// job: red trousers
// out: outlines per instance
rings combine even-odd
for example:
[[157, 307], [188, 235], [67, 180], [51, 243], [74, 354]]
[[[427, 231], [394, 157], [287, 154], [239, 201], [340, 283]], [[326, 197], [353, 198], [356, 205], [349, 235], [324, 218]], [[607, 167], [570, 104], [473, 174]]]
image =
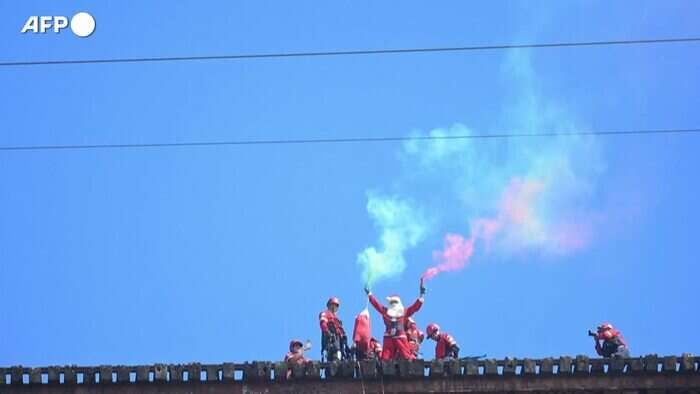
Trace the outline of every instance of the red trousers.
[[409, 343], [406, 337], [388, 337], [386, 335], [383, 339], [383, 346], [381, 358], [382, 360], [403, 359], [412, 360], [416, 359], [415, 355], [411, 351]]

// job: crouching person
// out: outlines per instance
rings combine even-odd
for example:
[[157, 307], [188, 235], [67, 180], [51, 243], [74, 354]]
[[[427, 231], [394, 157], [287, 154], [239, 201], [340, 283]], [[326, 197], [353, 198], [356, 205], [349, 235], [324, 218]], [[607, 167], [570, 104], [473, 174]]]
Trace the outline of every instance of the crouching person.
[[356, 344], [355, 349], [356, 360], [360, 361], [367, 360], [380, 360], [382, 353], [382, 346], [376, 338], [372, 337], [369, 342], [367, 349], [363, 349], [363, 347]]
[[289, 348], [289, 352], [285, 356], [284, 361], [287, 365], [288, 368], [286, 378], [288, 379], [293, 376], [293, 369], [295, 365], [304, 365], [312, 363], [312, 361], [305, 358], [304, 356], [304, 352], [312, 347], [309, 341], [305, 346], [301, 341], [295, 339], [290, 342]]
[[619, 330], [615, 329], [610, 323], [603, 323], [597, 327], [597, 332], [589, 331], [589, 335], [593, 337], [595, 342], [595, 350], [598, 355], [609, 358], [612, 357], [617, 357], [626, 358], [630, 357], [629, 347]]

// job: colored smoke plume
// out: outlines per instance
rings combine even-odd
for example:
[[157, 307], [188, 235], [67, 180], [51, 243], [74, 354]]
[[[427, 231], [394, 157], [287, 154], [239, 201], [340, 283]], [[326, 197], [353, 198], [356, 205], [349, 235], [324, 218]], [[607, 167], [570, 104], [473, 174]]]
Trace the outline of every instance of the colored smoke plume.
[[438, 264], [427, 269], [422, 276], [423, 279], [430, 279], [442, 272], [460, 270], [466, 265], [474, 253], [475, 243], [479, 241], [489, 246], [496, 237], [501, 237], [512, 245], [520, 248], [543, 243], [552, 243], [556, 250], [562, 253], [573, 251], [585, 245], [586, 241], [583, 234], [561, 231], [569, 226], [559, 224], [547, 223], [541, 216], [536, 204], [538, 197], [544, 193], [544, 183], [534, 180], [522, 180], [518, 178], [513, 178], [501, 197], [498, 210], [498, 215], [492, 218], [479, 218], [472, 222], [469, 238], [465, 239], [461, 234], [448, 233], [444, 238], [444, 250], [433, 252], [433, 259]]
[[420, 278], [426, 280], [432, 278], [441, 272], [458, 270], [464, 267], [464, 266], [471, 257], [473, 253], [476, 237], [476, 233], [472, 233], [469, 239], [464, 239], [460, 234], [447, 234], [445, 237], [445, 245], [443, 250], [434, 252], [433, 258], [442, 262], [426, 270]]
[[426, 233], [426, 226], [421, 216], [417, 214], [415, 209], [411, 207], [407, 201], [392, 197], [384, 197], [370, 193], [368, 197], [367, 210], [381, 232], [379, 250], [374, 247], [369, 247], [359, 254], [357, 259], [359, 264], [363, 266], [363, 278], [365, 283], [371, 284], [378, 280], [394, 276], [404, 271], [406, 265], [404, 254], [405, 250], [414, 246], [423, 239]]
[[[560, 106], [558, 101], [545, 98], [540, 92], [527, 54], [521, 51], [510, 55], [503, 68], [511, 81], [507, 88], [516, 95], [510, 100], [504, 99], [503, 115], [492, 126], [496, 131], [511, 130], [521, 133], [551, 132], [559, 135], [544, 138], [472, 139], [463, 137], [475, 134], [470, 128], [460, 123], [412, 134], [419, 138], [407, 141], [400, 153], [402, 171], [391, 183], [394, 197], [384, 198], [370, 194], [367, 208], [380, 232], [379, 248], [367, 247], [357, 258], [364, 268], [364, 279], [369, 282], [400, 275], [406, 267], [405, 252], [425, 241], [436, 242], [442, 237], [443, 249], [433, 253], [434, 266], [425, 271], [424, 278], [430, 278], [441, 272], [454, 271], [463, 268], [475, 255], [485, 253], [516, 259], [536, 254], [543, 258], [551, 258], [569, 254], [586, 246], [597, 232], [595, 220], [605, 216], [599, 209], [601, 202], [597, 187], [598, 181], [605, 168], [598, 140], [593, 136], [574, 136], [571, 131], [586, 129], [574, 116]], [[426, 222], [418, 212], [429, 214], [430, 221]]]

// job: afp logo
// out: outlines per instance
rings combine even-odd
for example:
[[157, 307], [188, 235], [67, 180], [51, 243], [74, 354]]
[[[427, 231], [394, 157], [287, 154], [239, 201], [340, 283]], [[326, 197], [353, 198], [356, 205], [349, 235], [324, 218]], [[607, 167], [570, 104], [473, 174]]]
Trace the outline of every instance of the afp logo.
[[88, 37], [94, 32], [96, 24], [95, 19], [88, 12], [79, 12], [70, 19], [70, 24], [68, 18], [64, 16], [30, 16], [25, 23], [20, 33], [29, 33], [44, 34], [48, 32], [59, 33], [65, 28], [69, 26], [73, 33], [79, 37]]

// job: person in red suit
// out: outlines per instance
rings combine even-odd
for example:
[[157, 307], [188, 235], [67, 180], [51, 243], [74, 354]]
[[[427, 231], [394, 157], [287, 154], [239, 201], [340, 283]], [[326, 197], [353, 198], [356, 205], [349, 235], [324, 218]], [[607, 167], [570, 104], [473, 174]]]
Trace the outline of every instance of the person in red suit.
[[440, 332], [440, 328], [436, 323], [431, 323], [426, 327], [427, 336], [437, 342], [435, 350], [435, 359], [458, 358], [460, 349], [455, 339], [449, 334], [444, 332]]
[[293, 372], [292, 368], [294, 364], [306, 364], [312, 362], [304, 357], [304, 352], [306, 349], [301, 341], [295, 339], [290, 342], [289, 348], [289, 352], [284, 356], [284, 361], [289, 367], [286, 377], [289, 378], [293, 376]]
[[321, 351], [327, 361], [341, 360], [347, 356], [347, 337], [341, 322], [338, 318], [336, 314], [340, 306], [340, 300], [336, 297], [330, 297], [327, 302], [327, 309], [319, 314], [319, 321], [322, 334], [322, 342]]
[[602, 323], [597, 329], [596, 333], [589, 332], [589, 335], [594, 337], [596, 353], [601, 356], [606, 357], [621, 357], [626, 358], [630, 357], [629, 348], [625, 340], [620, 331], [616, 329], [609, 323]]
[[415, 321], [412, 317], [408, 317], [407, 322], [406, 331], [407, 337], [411, 351], [416, 358], [420, 355], [420, 346], [424, 339], [424, 333], [418, 329], [417, 325]]
[[358, 361], [365, 360], [380, 360], [382, 352], [382, 347], [375, 337], [371, 337], [369, 343], [367, 351], [363, 351], [355, 347], [356, 358]]
[[414, 360], [416, 357], [411, 351], [408, 341], [405, 328], [408, 319], [422, 307], [424, 300], [425, 289], [421, 281], [420, 290], [420, 296], [412, 305], [406, 308], [402, 305], [400, 297], [393, 295], [386, 298], [389, 303], [389, 307], [382, 305], [371, 292], [368, 286], [365, 286], [365, 290], [372, 305], [381, 315], [385, 324], [386, 328], [384, 335], [381, 358], [382, 360], [403, 359]]

